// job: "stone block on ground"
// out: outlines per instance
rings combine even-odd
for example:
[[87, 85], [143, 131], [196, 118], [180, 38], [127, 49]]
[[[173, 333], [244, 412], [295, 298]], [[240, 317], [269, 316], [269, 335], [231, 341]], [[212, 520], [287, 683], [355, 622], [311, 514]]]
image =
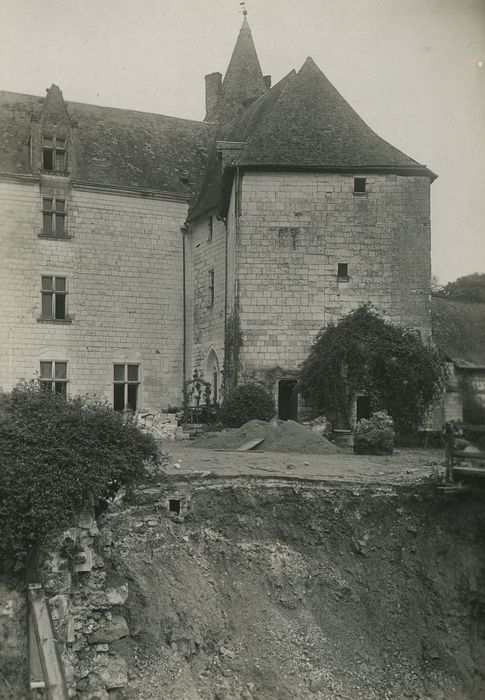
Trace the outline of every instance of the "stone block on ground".
[[370, 419], [361, 419], [357, 424], [354, 435], [354, 453], [365, 455], [390, 455], [393, 453], [394, 437], [394, 420], [384, 411], [379, 411], [372, 414]]
[[332, 435], [332, 424], [329, 419], [325, 416], [320, 416], [308, 421], [303, 421], [303, 424], [310, 428], [313, 432], [328, 438]]
[[120, 688], [126, 685], [128, 681], [127, 670], [126, 663], [124, 659], [116, 655], [110, 655], [108, 658], [108, 663], [106, 667], [100, 668], [98, 672], [102, 682], [108, 690], [115, 688]]
[[89, 637], [90, 644], [109, 643], [129, 635], [129, 631], [128, 624], [123, 616], [117, 615], [113, 615], [111, 619], [100, 622], [98, 627]]

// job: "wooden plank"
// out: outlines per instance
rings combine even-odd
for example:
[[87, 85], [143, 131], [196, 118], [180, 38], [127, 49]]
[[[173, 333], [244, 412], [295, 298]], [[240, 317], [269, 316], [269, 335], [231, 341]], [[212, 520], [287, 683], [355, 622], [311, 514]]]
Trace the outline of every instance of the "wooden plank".
[[456, 428], [470, 432], [477, 433], [485, 433], [485, 425], [468, 424], [460, 422], [454, 422], [453, 425]]
[[480, 460], [485, 461], [485, 452], [478, 452], [458, 451], [454, 451], [453, 454], [454, 458], [466, 460]]
[[33, 689], [39, 687], [38, 683], [42, 683], [42, 687], [45, 687], [43, 670], [39, 653], [35, 631], [32, 611], [30, 610], [29, 614], [28, 625], [29, 667], [30, 688]]
[[438, 486], [437, 490], [449, 495], [463, 495], [469, 493], [471, 489], [470, 485], [464, 485], [462, 483], [458, 484], [449, 485], [442, 486]]
[[263, 442], [265, 438], [257, 438], [259, 439], [254, 439], [245, 443], [236, 450], [237, 451], [248, 451], [253, 449], [258, 446]]
[[449, 421], [446, 425], [446, 479], [449, 483], [453, 481], [453, 473], [454, 459], [453, 455], [454, 445], [454, 439], [453, 428]]
[[67, 700], [68, 696], [61, 659], [47, 601], [41, 588], [35, 584], [28, 589], [30, 606], [37, 645], [43, 672], [44, 681], [47, 689], [48, 700]]
[[485, 468], [466, 466], [455, 466], [453, 471], [454, 475], [463, 476], [476, 476], [485, 478]]

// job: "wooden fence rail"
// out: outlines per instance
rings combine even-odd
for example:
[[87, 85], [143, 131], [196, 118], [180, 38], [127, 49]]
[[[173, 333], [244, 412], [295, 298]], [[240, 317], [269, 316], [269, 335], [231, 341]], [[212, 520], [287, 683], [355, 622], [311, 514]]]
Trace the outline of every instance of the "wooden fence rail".
[[456, 460], [476, 461], [485, 463], [485, 452], [480, 451], [476, 452], [470, 452], [457, 449], [456, 444], [457, 438], [462, 437], [464, 433], [485, 434], [485, 425], [474, 425], [454, 421], [445, 423], [445, 432], [446, 444], [445, 448], [446, 460], [446, 473], [447, 481], [452, 482], [467, 476], [474, 477], [485, 478], [485, 466], [479, 465], [475, 466], [458, 464]]

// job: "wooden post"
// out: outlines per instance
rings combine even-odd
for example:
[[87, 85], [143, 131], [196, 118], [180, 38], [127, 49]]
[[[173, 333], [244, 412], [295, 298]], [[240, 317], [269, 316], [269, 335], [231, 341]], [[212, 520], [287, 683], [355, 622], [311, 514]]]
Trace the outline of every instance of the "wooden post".
[[453, 482], [454, 452], [454, 428], [452, 422], [448, 422], [444, 425], [446, 425], [446, 480], [449, 482]]
[[37, 666], [37, 660], [32, 645], [36, 645], [43, 676], [44, 687], [47, 692], [47, 700], [67, 700], [68, 696], [61, 657], [59, 651], [47, 602], [41, 584], [29, 584], [28, 592], [32, 625], [30, 629], [33, 636], [30, 641], [31, 649], [31, 660], [34, 664], [34, 687], [30, 686], [32, 690], [40, 687], [38, 677], [39, 670]]

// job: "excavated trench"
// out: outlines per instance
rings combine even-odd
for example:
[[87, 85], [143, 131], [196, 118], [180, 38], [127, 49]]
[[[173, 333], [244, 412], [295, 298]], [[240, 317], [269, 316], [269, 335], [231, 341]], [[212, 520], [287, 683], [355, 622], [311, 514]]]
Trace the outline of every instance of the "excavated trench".
[[427, 698], [458, 699], [485, 698], [485, 495], [478, 490], [458, 497], [448, 496], [432, 485], [410, 487], [348, 486], [306, 482], [247, 479], [178, 481], [140, 493], [133, 504], [104, 516], [100, 537], [110, 542], [109, 566], [129, 585], [129, 596], [121, 611], [128, 621], [130, 634], [112, 645], [129, 663], [129, 685], [116, 697], [179, 700], [250, 700]]

